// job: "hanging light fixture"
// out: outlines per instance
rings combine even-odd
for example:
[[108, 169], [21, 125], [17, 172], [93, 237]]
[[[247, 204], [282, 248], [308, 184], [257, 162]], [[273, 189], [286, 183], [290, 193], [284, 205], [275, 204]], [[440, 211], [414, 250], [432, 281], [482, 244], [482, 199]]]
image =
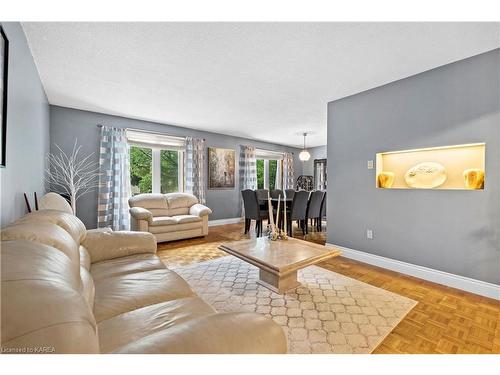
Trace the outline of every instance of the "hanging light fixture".
[[303, 133], [304, 139], [304, 145], [303, 149], [300, 153], [299, 155], [299, 159], [302, 161], [308, 161], [310, 158], [310, 154], [306, 149], [306, 139], [307, 133], [305, 132]]

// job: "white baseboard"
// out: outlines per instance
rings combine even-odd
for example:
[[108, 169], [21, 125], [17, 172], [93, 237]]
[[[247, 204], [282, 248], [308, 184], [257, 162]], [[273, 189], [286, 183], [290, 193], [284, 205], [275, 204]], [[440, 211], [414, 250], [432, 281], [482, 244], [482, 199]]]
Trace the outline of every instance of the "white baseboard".
[[214, 226], [239, 223], [243, 220], [239, 217], [237, 218], [220, 219], [216, 220], [209, 220], [208, 225], [209, 227]]
[[500, 285], [490, 283], [453, 274], [425, 267], [404, 262], [372, 254], [328, 243], [325, 245], [329, 247], [334, 247], [342, 251], [342, 256], [405, 274], [440, 284], [448, 286], [494, 299], [500, 300]]

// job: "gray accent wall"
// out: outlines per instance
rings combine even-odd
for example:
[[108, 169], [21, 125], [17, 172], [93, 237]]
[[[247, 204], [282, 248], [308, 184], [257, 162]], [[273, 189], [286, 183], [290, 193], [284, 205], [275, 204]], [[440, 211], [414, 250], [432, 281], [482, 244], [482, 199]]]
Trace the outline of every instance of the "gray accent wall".
[[[328, 227], [327, 242], [369, 253], [495, 284], [500, 284], [500, 48], [492, 51], [447, 65], [381, 87], [328, 103]], [[481, 191], [449, 190], [395, 190], [375, 188], [375, 169], [367, 170], [367, 160], [374, 160], [376, 152], [471, 143], [486, 142], [486, 176], [485, 189]], [[374, 230], [374, 240], [365, 239], [367, 228]]]
[[40, 196], [44, 194], [45, 188], [44, 182], [45, 156], [49, 149], [49, 105], [24, 33], [20, 23], [14, 22], [1, 22], [9, 42], [9, 56], [8, 87], [6, 168], [0, 168], [1, 202], [1, 227], [3, 227], [26, 213], [26, 208], [23, 196], [24, 192], [29, 193], [33, 207], [33, 194], [35, 190]]
[[303, 169], [302, 171], [304, 175], [307, 175], [314, 176], [314, 160], [317, 159], [326, 159], [327, 157], [327, 147], [326, 145], [324, 146], [319, 146], [311, 148], [308, 148], [309, 153], [310, 151], [311, 157], [307, 162], [303, 162]]
[[[207, 204], [213, 211], [210, 220], [235, 218], [239, 216], [240, 206], [239, 200], [240, 192], [238, 184], [239, 178], [238, 166], [240, 145], [248, 145], [263, 149], [284, 152], [294, 152], [294, 163], [297, 176], [302, 173], [302, 165], [298, 158], [299, 149], [220, 134], [196, 130], [175, 126], [149, 122], [56, 106], [50, 106], [51, 121], [50, 128], [51, 150], [55, 152], [54, 144], [59, 145], [64, 151], [71, 151], [76, 138], [81, 145], [83, 154], [95, 152], [94, 160], [98, 162], [99, 137], [100, 133], [97, 124], [122, 128], [132, 128], [160, 132], [170, 135], [179, 136], [189, 136], [201, 138], [205, 138], [207, 147], [218, 147], [234, 149], [236, 153], [236, 188], [227, 190], [207, 190]], [[95, 228], [97, 223], [97, 192], [95, 191], [80, 199], [77, 204], [77, 214], [88, 228]]]

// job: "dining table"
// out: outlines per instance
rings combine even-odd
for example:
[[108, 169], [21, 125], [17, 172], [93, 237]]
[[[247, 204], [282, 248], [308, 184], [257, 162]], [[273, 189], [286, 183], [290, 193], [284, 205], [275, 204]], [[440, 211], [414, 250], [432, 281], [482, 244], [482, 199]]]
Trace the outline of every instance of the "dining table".
[[[286, 198], [280, 197], [282, 198], [270, 198], [271, 202], [273, 206], [273, 215], [277, 215], [276, 214], [277, 207], [280, 200], [280, 215], [279, 219], [277, 223], [277, 227], [283, 229], [284, 227], [284, 201], [286, 201], [287, 215], [289, 214], [293, 200], [292, 198]], [[258, 202], [262, 210], [263, 209], [268, 210], [269, 198], [258, 198]]]
[[[266, 203], [268, 202], [268, 198], [258, 198], [259, 204]], [[288, 203], [292, 203], [293, 199], [291, 198], [281, 198], [280, 201], [282, 202], [286, 200], [288, 206]], [[270, 198], [272, 203], [275, 204], [277, 204], [279, 200], [279, 198]]]

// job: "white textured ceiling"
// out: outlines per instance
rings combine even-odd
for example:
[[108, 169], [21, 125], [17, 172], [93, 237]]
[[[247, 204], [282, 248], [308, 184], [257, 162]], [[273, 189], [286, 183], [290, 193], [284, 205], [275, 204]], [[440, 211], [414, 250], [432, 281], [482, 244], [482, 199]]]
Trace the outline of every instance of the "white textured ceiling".
[[314, 132], [308, 139], [308, 147], [326, 144], [326, 114], [327, 102], [356, 93], [445, 64], [500, 47], [500, 23], [22, 23], [50, 103], [57, 105], [170, 124], [290, 145], [301, 146], [302, 138], [297, 134], [305, 131]]

